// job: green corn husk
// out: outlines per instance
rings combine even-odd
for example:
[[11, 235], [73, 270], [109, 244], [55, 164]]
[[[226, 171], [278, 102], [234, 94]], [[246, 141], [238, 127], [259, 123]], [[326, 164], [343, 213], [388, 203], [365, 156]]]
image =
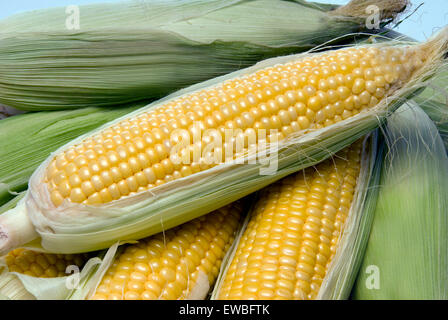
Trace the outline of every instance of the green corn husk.
[[[84, 299], [87, 294], [84, 288], [89, 287], [98, 282], [101, 276], [109, 267], [112, 262], [118, 247], [118, 243], [104, 251], [94, 254], [85, 264], [78, 274], [68, 275], [64, 277], [48, 278], [40, 278], [9, 271], [4, 257], [0, 257], [0, 300], [64, 300], [73, 297], [80, 299]], [[23, 196], [22, 194], [0, 207], [0, 215], [14, 207]], [[26, 248], [30, 250], [37, 250], [31, 246]]]
[[400, 108], [389, 120], [386, 129], [386, 139], [389, 150], [384, 161], [377, 207], [365, 257], [352, 295], [356, 299], [448, 299], [448, 198], [445, 186], [448, 182], [448, 160], [441, 138], [432, 122], [414, 102]]
[[[363, 146], [360, 172], [353, 199], [344, 229], [339, 242], [337, 251], [325, 276], [318, 294], [317, 299], [322, 300], [343, 300], [349, 297], [363, 258], [373, 219], [378, 194], [378, 190], [377, 186], [379, 182], [381, 170], [381, 161], [383, 157], [384, 148], [379, 139], [379, 133], [376, 131], [363, 139]], [[224, 258], [217, 281], [212, 293], [211, 298], [214, 300], [219, 298], [221, 287], [240, 242], [251, 218], [251, 211], [249, 211], [244, 223], [235, 240], [231, 248]]]
[[[0, 251], [4, 252], [35, 239], [48, 251], [59, 253], [75, 253], [105, 249], [120, 240], [124, 241], [141, 239], [178, 225], [212, 211], [258, 190], [290, 174], [320, 162], [377, 128], [385, 118], [405, 101], [415, 94], [444, 62], [443, 57], [448, 44], [446, 38], [448, 29], [444, 29], [424, 46], [430, 49], [428, 60], [415, 75], [408, 80], [403, 87], [380, 101], [376, 106], [330, 126], [294, 134], [268, 150], [274, 158], [267, 157], [263, 159], [275, 163], [276, 170], [268, 173], [262, 173], [271, 163], [253, 161], [266, 152], [266, 148], [248, 154], [241, 158], [245, 164], [233, 160], [183, 178], [175, 180], [157, 187], [101, 205], [85, 205], [65, 201], [62, 206], [56, 207], [52, 204], [43, 180], [46, 169], [52, 158], [45, 160], [31, 177], [27, 194], [15, 209], [0, 217], [0, 227], [7, 236], [0, 240]], [[240, 77], [279, 63], [286, 63], [305, 56], [309, 58], [308, 54], [296, 55], [269, 59], [249, 68], [187, 88], [125, 116], [74, 140], [55, 152], [61, 152], [109, 126], [125, 119], [131, 118], [174, 99], [206, 88], [210, 88], [222, 83], [226, 80]]]
[[110, 110], [103, 108], [87, 108], [76, 110], [33, 113], [18, 115], [1, 120], [0, 125], [0, 206], [14, 197], [17, 192], [24, 191], [27, 187], [29, 178], [36, 168], [54, 151], [71, 140], [117, 118], [135, 110], [145, 104], [138, 103], [127, 106]]
[[37, 11], [16, 15], [0, 21], [0, 102], [24, 110], [45, 110], [117, 105], [149, 98], [160, 98], [178, 89], [249, 66], [266, 58], [305, 51], [328, 41], [365, 28], [365, 8], [371, 3], [383, 10], [383, 21], [390, 21], [407, 6], [407, 0], [354, 0], [347, 6], [332, 12], [328, 11], [335, 6], [313, 4], [302, 0], [190, 0], [149, 1], [145, 0], [109, 4], [98, 4], [79, 6], [80, 20], [80, 30], [67, 31], [66, 20], [70, 18], [65, 7]]
[[445, 70], [437, 74], [430, 82], [425, 90], [418, 96], [413, 99], [427, 114], [436, 125], [448, 151], [448, 71]]

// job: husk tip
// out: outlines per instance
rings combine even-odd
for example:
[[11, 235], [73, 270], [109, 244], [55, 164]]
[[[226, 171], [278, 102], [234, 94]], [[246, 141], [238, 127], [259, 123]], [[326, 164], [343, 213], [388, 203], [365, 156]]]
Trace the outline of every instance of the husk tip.
[[380, 15], [380, 21], [395, 20], [398, 15], [406, 11], [410, 4], [410, 0], [351, 0], [349, 3], [334, 10], [329, 13], [336, 15], [352, 17], [364, 18], [368, 18], [372, 13], [371, 8], [378, 8]]

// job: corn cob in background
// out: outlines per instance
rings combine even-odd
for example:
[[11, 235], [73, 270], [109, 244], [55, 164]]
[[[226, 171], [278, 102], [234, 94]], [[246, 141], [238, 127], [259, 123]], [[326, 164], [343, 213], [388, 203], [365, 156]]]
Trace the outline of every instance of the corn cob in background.
[[433, 123], [415, 103], [410, 103], [401, 108], [389, 118], [385, 133], [388, 149], [381, 175], [381, 186], [378, 197], [378, 202], [364, 260], [353, 293], [354, 299], [429, 299], [444, 300], [448, 299], [448, 198], [445, 186], [448, 182], [448, 160], [443, 143]]
[[221, 265], [222, 259], [232, 244], [245, 212], [248, 200], [246, 199], [231, 204], [180, 226], [140, 241], [136, 244], [126, 245], [117, 255], [112, 265], [101, 280], [98, 286], [90, 289], [90, 299], [97, 300], [153, 300], [204, 299], [213, 286]]
[[[16, 300], [31, 300], [38, 299], [42, 300], [55, 299], [67, 299], [72, 296], [76, 296], [80, 298], [85, 298], [83, 291], [79, 289], [89, 285], [91, 282], [96, 283], [99, 276], [111, 263], [117, 249], [118, 243], [110, 248], [107, 252], [67, 255], [46, 253], [37, 251], [32, 248], [20, 248], [13, 250], [6, 255], [0, 258], [0, 298]], [[18, 196], [0, 208], [0, 214], [15, 206], [22, 196]]]
[[0, 205], [13, 198], [16, 193], [26, 190], [29, 178], [36, 168], [55, 150], [77, 137], [101, 126], [106, 123], [133, 111], [145, 105], [144, 103], [134, 103], [130, 105], [109, 110], [104, 108], [86, 108], [77, 110], [46, 112], [32, 113], [20, 115], [1, 120], [0, 127], [0, 157], [1, 161], [0, 172]]
[[37, 251], [33, 249], [19, 248], [12, 251], [0, 259], [0, 296], [13, 300], [63, 300], [68, 299], [73, 296], [84, 298], [83, 291], [78, 292], [79, 289], [96, 282], [99, 276], [110, 265], [118, 245], [110, 247], [107, 253], [104, 252], [92, 254], [79, 254], [69, 255], [45, 253]]
[[[444, 54], [447, 48], [447, 28], [426, 43], [416, 45], [390, 46], [382, 44], [350, 48], [315, 54], [294, 55], [266, 60], [252, 67], [188, 88], [114, 121], [99, 129], [77, 139], [62, 147], [40, 165], [31, 178], [27, 194], [17, 207], [0, 217], [0, 229], [4, 236], [0, 241], [0, 252], [6, 252], [40, 236], [44, 249], [57, 253], [74, 253], [105, 248], [120, 240], [130, 240], [143, 238], [193, 219], [245, 196], [287, 175], [322, 161], [377, 127], [384, 116], [393, 111], [444, 63]], [[276, 158], [269, 165], [276, 164], [269, 174], [259, 173], [266, 166], [259, 156], [267, 151]], [[233, 136], [225, 138], [225, 129], [241, 129], [230, 131]], [[238, 139], [246, 144], [235, 150]], [[226, 153], [228, 148], [233, 153], [229, 159]]]
[[258, 61], [271, 57], [305, 51], [330, 40], [363, 30], [365, 26], [366, 8], [373, 3], [382, 10], [382, 22], [393, 20], [397, 14], [405, 9], [408, 0], [354, 0], [345, 7], [332, 11], [336, 6], [315, 4], [300, 0], [289, 1], [279, 0], [195, 0], [141, 1], [79, 6], [79, 29], [66, 21], [72, 18], [67, 12], [65, 7], [30, 12], [13, 16], [0, 21], [0, 102], [24, 110], [45, 110], [120, 105], [128, 102], [152, 98], [160, 98], [178, 89], [252, 65]]
[[354, 277], [361, 261], [370, 229], [373, 211], [375, 207], [380, 168], [375, 162], [376, 158], [381, 159], [382, 153], [377, 147], [376, 135], [357, 141], [351, 146], [339, 152], [333, 158], [283, 179], [271, 185], [259, 192], [258, 201], [249, 215], [243, 228], [234, 244], [234, 248], [220, 274], [212, 298], [216, 299], [263, 300], [277, 299], [292, 300], [329, 299], [347, 299], [354, 281]]

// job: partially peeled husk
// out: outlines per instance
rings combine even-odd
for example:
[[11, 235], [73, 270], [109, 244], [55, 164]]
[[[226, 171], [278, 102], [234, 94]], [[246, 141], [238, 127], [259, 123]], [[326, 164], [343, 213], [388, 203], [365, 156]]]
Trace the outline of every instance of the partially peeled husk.
[[[21, 109], [34, 111], [105, 106], [118, 106], [133, 101], [160, 98], [174, 91], [251, 65], [266, 58], [306, 51], [337, 38], [348, 38], [352, 34], [366, 29], [366, 12], [358, 9], [354, 4], [360, 3], [366, 7], [370, 4], [376, 5], [382, 12], [381, 26], [390, 21], [407, 6], [407, 0], [352, 0], [351, 6], [332, 12], [335, 6], [317, 4], [301, 0], [178, 0], [158, 1], [140, 0], [55, 8], [33, 11], [12, 16], [0, 21], [0, 103]], [[76, 12], [79, 12], [79, 29], [75, 26]]]
[[406, 300], [413, 299], [444, 300], [448, 299], [448, 199], [447, 191], [448, 183], [448, 158], [441, 138], [434, 124], [416, 103], [410, 102], [397, 110], [389, 119], [384, 133], [387, 146], [381, 177], [381, 186], [371, 232], [364, 260], [361, 267], [353, 293], [353, 298], [360, 300], [384, 299], [391, 300]]
[[[76, 204], [66, 201], [60, 206], [55, 208], [49, 197], [49, 193], [43, 179], [45, 171], [53, 156], [44, 161], [31, 177], [27, 194], [14, 210], [0, 218], [0, 229], [9, 224], [12, 230], [5, 240], [0, 242], [0, 251], [13, 248], [21, 243], [25, 243], [39, 237], [42, 247], [46, 250], [59, 253], [76, 253], [104, 249], [119, 241], [135, 240], [155, 234], [188, 221], [223, 206], [258, 190], [290, 174], [323, 161], [332, 155], [378, 127], [387, 116], [418, 91], [433, 74], [442, 63], [442, 56], [446, 48], [446, 29], [430, 42], [424, 45], [434, 50], [427, 64], [402, 88], [381, 101], [377, 106], [328, 127], [297, 133], [269, 148], [270, 155], [277, 155], [277, 170], [268, 174], [262, 172], [266, 165], [259, 161], [255, 164], [239, 164], [234, 161], [222, 164], [207, 170], [165, 184], [146, 191], [98, 206]], [[187, 88], [110, 123], [107, 126], [137, 115], [182, 95], [219, 84], [225, 80], [253, 72], [278, 63], [285, 63], [303, 56], [294, 55], [265, 60], [252, 67]], [[86, 135], [82, 136], [57, 150], [53, 155], [63, 151], [106, 127], [106, 125]], [[265, 148], [256, 154], [247, 154], [243, 160], [259, 159]]]
[[[356, 275], [363, 258], [373, 218], [376, 202], [378, 186], [381, 169], [381, 162], [383, 155], [383, 148], [378, 139], [378, 130], [363, 139], [363, 145], [361, 155], [361, 166], [352, 202], [335, 255], [322, 282], [317, 298], [319, 300], [339, 300], [348, 298], [355, 281]], [[220, 290], [237, 249], [240, 241], [251, 218], [251, 211], [250, 211], [230, 250], [225, 257], [219, 274], [217, 282], [212, 292], [211, 299], [219, 299]]]
[[[85, 287], [97, 282], [111, 264], [119, 243], [116, 243], [107, 250], [93, 254], [91, 258], [86, 262], [78, 274], [72, 274], [64, 277], [46, 278], [40, 278], [9, 271], [4, 257], [0, 257], [0, 300], [4, 299], [11, 300], [52, 300], [79, 299], [84, 299], [87, 295]], [[15, 206], [22, 196], [18, 196], [0, 208], [0, 214]], [[32, 244], [24, 247], [25, 249], [43, 251], [35, 247]]]

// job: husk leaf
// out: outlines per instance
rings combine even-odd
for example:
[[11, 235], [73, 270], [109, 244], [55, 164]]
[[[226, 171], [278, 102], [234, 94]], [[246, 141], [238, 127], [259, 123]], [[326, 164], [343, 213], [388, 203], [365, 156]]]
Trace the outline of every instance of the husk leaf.
[[415, 103], [411, 102], [398, 110], [388, 121], [385, 134], [388, 149], [381, 175], [381, 184], [375, 216], [365, 256], [353, 294], [354, 299], [431, 299], [448, 299], [448, 232], [448, 199], [447, 195], [448, 171], [448, 160], [442, 140], [434, 124], [424, 112]]

